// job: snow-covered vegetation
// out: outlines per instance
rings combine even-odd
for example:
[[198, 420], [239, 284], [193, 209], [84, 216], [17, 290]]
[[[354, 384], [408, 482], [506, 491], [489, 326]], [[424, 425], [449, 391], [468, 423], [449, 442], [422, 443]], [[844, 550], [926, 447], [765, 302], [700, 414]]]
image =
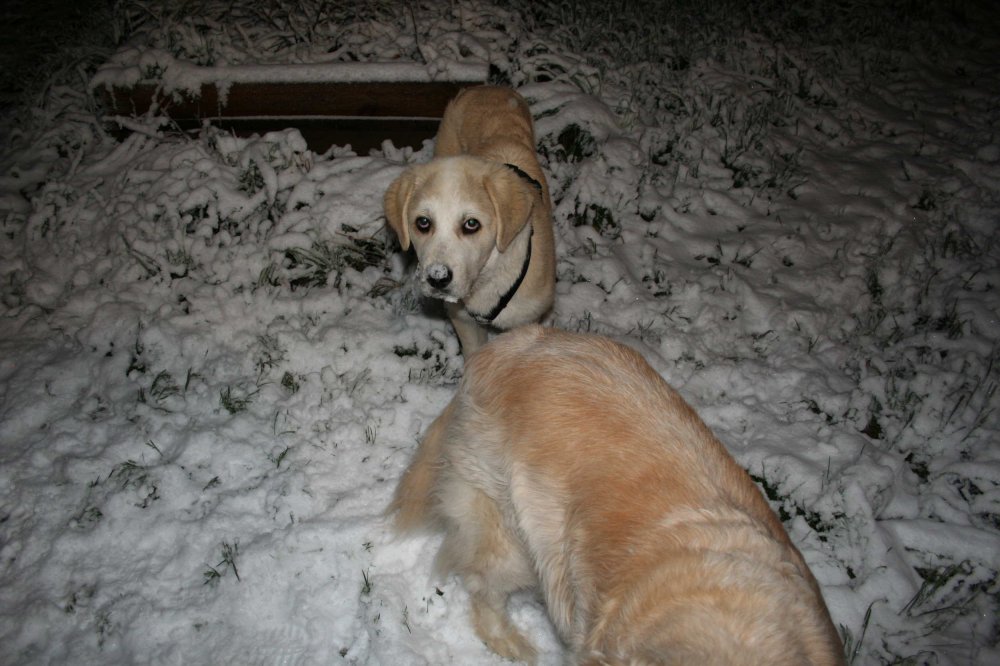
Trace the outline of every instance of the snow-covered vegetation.
[[[170, 67], [378, 62], [417, 62], [438, 78], [457, 62], [488, 63], [491, 81], [515, 86], [530, 102], [554, 200], [559, 284], [551, 326], [610, 335], [634, 345], [691, 402], [763, 489], [816, 574], [853, 664], [984, 664], [1000, 662], [997, 571], [1000, 567], [1000, 294], [1000, 51], [988, 4], [970, 2], [528, 2], [173, 2], [124, 0], [114, 10], [116, 51], [66, 68], [5, 126], [0, 167], [0, 655], [2, 663], [500, 664], [471, 633], [462, 586], [431, 576], [437, 537], [395, 538], [381, 515], [421, 433], [450, 397], [463, 367], [455, 336], [435, 305], [420, 301], [410, 281], [411, 264], [383, 224], [381, 193], [407, 164], [430, 159], [431, 148], [393, 146], [362, 156], [345, 146], [317, 155], [294, 129], [246, 139], [211, 127], [182, 134], [163, 116], [108, 118], [94, 93], [112, 81], [170, 80]], [[516, 619], [554, 665], [563, 655], [537, 598], [517, 599]], [[109, 131], [122, 123], [133, 131], [120, 142]]]

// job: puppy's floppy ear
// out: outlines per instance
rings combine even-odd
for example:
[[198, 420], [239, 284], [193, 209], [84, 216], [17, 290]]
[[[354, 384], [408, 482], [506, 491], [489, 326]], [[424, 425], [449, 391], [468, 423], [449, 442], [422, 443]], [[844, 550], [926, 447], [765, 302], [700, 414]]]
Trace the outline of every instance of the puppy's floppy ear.
[[412, 169], [408, 169], [399, 176], [386, 190], [383, 201], [385, 214], [388, 224], [396, 233], [403, 251], [407, 251], [410, 245], [409, 232], [407, 222], [407, 215], [409, 203], [413, 193], [415, 184], [415, 175]]
[[504, 166], [491, 172], [484, 177], [484, 186], [494, 208], [495, 218], [497, 222], [496, 248], [503, 253], [507, 247], [528, 222], [534, 202], [535, 192], [530, 184], [508, 167]]

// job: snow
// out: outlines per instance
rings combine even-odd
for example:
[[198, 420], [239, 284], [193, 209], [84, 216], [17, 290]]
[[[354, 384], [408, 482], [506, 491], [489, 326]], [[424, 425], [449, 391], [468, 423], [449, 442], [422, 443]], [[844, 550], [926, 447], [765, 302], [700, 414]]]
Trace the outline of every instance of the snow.
[[150, 72], [158, 72], [157, 82], [165, 93], [184, 92], [199, 95], [204, 84], [218, 84], [222, 92], [221, 103], [225, 104], [225, 94], [233, 83], [261, 83], [265, 82], [294, 83], [424, 82], [439, 81], [480, 82], [485, 80], [488, 68], [484, 63], [447, 61], [428, 64], [391, 62], [297, 64], [200, 66], [176, 59], [168, 53], [157, 50], [126, 49], [119, 53], [116, 62], [103, 65], [92, 79], [90, 87], [130, 87], [145, 81]]
[[[813, 47], [751, 33], [719, 40], [680, 67], [665, 40], [661, 63], [615, 61], [615, 48], [576, 51], [584, 27], [549, 25], [484, 2], [467, 0], [408, 16], [357, 16], [336, 25], [318, 22], [311, 41], [280, 40], [245, 16], [224, 25], [214, 14], [146, 22], [88, 85], [103, 85], [142, 58], [195, 62], [205, 71], [271, 71], [278, 62], [351, 77], [348, 55], [369, 63], [421, 55], [439, 71], [471, 58], [502, 72], [530, 102], [554, 199], [559, 279], [552, 326], [611, 335], [634, 346], [684, 395], [761, 485], [818, 578], [853, 663], [991, 664], [1000, 662], [997, 625], [1000, 512], [999, 410], [1000, 154], [996, 138], [998, 75], [988, 42], [928, 40], [928, 57], [871, 45]], [[437, 304], [421, 301], [411, 281], [412, 258], [401, 253], [382, 219], [381, 194], [407, 164], [430, 160], [432, 146], [312, 153], [295, 129], [242, 139], [209, 127], [184, 136], [155, 116], [130, 120], [134, 133], [117, 143], [93, 114], [80, 86], [52, 89], [39, 123], [6, 136], [0, 176], [0, 662], [13, 664], [64, 663], [500, 664], [472, 634], [462, 585], [431, 572], [438, 536], [395, 537], [382, 514], [421, 434], [451, 397], [463, 365], [454, 334]], [[514, 599], [514, 618], [539, 647], [543, 664], [561, 664], [562, 652], [537, 598]], [[194, 34], [210, 40], [215, 59], [192, 57]], [[253, 44], [299, 44], [279, 51]]]

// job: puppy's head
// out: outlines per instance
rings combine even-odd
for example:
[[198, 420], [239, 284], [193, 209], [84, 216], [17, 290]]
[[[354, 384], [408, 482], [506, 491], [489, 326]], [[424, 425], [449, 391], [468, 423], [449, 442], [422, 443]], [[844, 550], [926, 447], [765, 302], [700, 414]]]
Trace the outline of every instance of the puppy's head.
[[509, 167], [470, 156], [436, 158], [429, 163], [411, 167], [389, 186], [384, 197], [386, 219], [406, 251], [412, 244], [419, 260], [418, 278], [426, 295], [454, 302], [466, 298], [493, 252], [502, 253], [528, 222], [536, 194], [531, 185]]

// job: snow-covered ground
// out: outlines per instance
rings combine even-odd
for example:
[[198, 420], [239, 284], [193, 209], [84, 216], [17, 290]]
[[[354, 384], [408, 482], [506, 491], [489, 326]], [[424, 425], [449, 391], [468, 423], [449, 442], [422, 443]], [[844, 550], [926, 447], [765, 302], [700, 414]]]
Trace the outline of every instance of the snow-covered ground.
[[[762, 486], [820, 581], [852, 664], [1000, 664], [997, 572], [1000, 567], [1000, 223], [1000, 48], [974, 3], [910, 3], [898, 13], [863, 3], [771, 3], [758, 13], [735, 2], [695, 11], [631, 2], [632, 14], [566, 4], [459, 2], [345, 7], [303, 0], [172, 11], [170, 3], [120, 3], [121, 28], [132, 35], [112, 61], [122, 72], [152, 52], [205, 65], [404, 60], [442, 72], [455, 60], [490, 62], [495, 80], [512, 84], [530, 101], [555, 202], [559, 286], [552, 326], [611, 335], [635, 345], [679, 389]], [[430, 159], [431, 148], [313, 154], [295, 129], [245, 140], [211, 129], [184, 137], [153, 116], [129, 121], [137, 131], [119, 143], [110, 137], [83, 83], [52, 87], [33, 121], [5, 135], [0, 174], [0, 658], [3, 664], [500, 664], [471, 633], [462, 586], [431, 577], [437, 537], [394, 538], [381, 514], [422, 432], [451, 396], [463, 365], [450, 324], [410, 284], [411, 259], [401, 254], [381, 216], [382, 192], [406, 164]], [[537, 598], [517, 599], [515, 616], [552, 665], [563, 656]]]

